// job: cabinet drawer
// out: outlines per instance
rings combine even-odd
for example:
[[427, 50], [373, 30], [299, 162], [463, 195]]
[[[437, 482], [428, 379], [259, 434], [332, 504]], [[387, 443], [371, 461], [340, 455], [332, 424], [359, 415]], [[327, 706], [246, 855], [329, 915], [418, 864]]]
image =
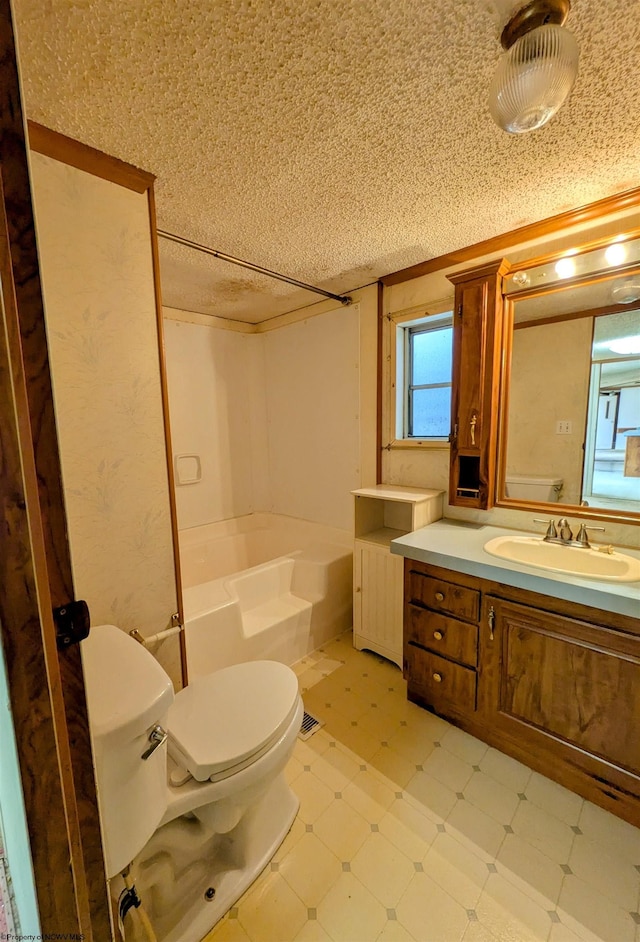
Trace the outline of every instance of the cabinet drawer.
[[410, 692], [414, 690], [436, 709], [450, 707], [460, 712], [467, 712], [476, 710], [476, 674], [474, 670], [452, 662], [410, 644], [407, 647], [407, 678]]
[[474, 668], [477, 663], [477, 652], [478, 630], [477, 626], [461, 622], [449, 617], [414, 606], [410, 604], [407, 608], [407, 639], [410, 644], [417, 644], [433, 652]]
[[435, 610], [449, 614], [470, 622], [477, 622], [479, 618], [480, 594], [479, 590], [457, 585], [416, 572], [411, 570], [409, 581], [409, 602], [417, 602]]

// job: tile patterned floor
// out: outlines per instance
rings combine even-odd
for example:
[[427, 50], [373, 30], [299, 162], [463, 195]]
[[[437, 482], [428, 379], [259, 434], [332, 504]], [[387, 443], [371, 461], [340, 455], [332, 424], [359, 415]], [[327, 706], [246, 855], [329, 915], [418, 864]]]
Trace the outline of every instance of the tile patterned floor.
[[640, 831], [407, 701], [406, 688], [399, 669], [378, 656], [353, 650], [349, 632], [296, 665], [307, 709], [326, 722], [307, 742], [298, 741], [286, 773], [301, 802], [298, 817], [271, 864], [207, 938], [207, 942], [499, 942], [640, 942]]

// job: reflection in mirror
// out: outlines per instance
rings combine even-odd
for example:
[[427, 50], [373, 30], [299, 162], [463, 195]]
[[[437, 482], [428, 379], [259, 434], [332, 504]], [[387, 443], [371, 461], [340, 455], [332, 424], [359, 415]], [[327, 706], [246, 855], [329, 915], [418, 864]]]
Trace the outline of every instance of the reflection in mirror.
[[585, 455], [582, 498], [599, 506], [623, 509], [624, 503], [633, 502], [637, 507], [640, 499], [640, 335], [640, 308], [632, 311], [595, 318], [585, 445]]
[[513, 327], [507, 413], [503, 427], [506, 433], [503, 496], [508, 500], [566, 504], [636, 514], [640, 506], [640, 287], [640, 274], [627, 268], [591, 282], [525, 290], [513, 297]]

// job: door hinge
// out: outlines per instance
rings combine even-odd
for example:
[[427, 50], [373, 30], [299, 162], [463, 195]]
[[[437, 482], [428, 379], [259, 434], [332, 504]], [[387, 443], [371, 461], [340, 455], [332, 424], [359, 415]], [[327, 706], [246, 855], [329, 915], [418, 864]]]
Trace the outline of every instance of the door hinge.
[[62, 650], [85, 639], [89, 635], [90, 625], [90, 615], [87, 603], [83, 600], [76, 600], [53, 610], [53, 616], [56, 632], [56, 641], [58, 649]]

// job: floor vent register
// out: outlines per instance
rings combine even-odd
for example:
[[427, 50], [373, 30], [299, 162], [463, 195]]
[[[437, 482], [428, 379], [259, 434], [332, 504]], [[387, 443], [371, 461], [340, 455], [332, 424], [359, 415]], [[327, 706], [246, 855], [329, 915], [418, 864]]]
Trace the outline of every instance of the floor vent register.
[[307, 740], [319, 729], [324, 725], [324, 722], [318, 719], [309, 713], [305, 711], [304, 714], [299, 735], [300, 740]]

